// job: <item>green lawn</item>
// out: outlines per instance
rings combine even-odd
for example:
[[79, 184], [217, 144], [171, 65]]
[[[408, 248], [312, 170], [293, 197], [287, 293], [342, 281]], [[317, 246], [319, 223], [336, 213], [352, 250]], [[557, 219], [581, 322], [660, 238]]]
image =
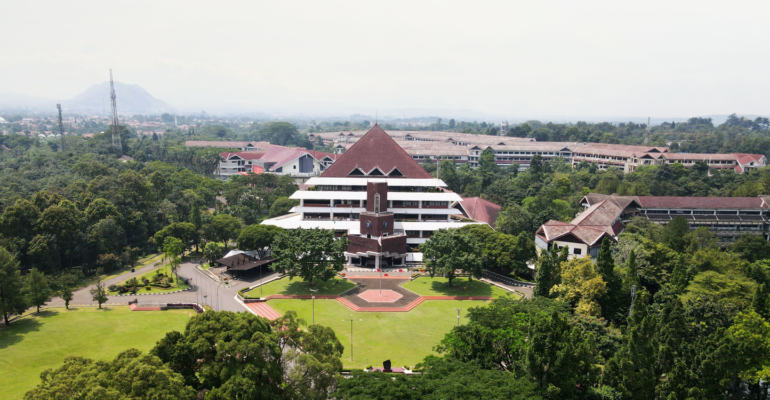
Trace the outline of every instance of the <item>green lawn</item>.
[[[466, 323], [465, 312], [468, 308], [487, 305], [487, 301], [426, 301], [409, 312], [354, 312], [335, 300], [315, 300], [315, 323], [331, 327], [345, 348], [342, 360], [345, 368], [363, 368], [369, 365], [381, 367], [384, 360], [391, 359], [393, 367], [413, 366], [422, 361], [425, 356], [435, 353], [431, 350], [457, 322], [457, 308], [461, 309], [461, 324]], [[296, 311], [308, 324], [312, 324], [312, 300], [270, 300], [268, 304], [282, 314], [290, 310]], [[350, 318], [353, 314], [354, 361], [350, 361]]]
[[497, 298], [510, 293], [498, 287], [477, 280], [469, 281], [467, 277], [454, 278], [452, 282], [452, 287], [448, 286], [448, 279], [439, 277], [432, 278], [425, 276], [419, 278], [405, 283], [401, 286], [423, 296], [489, 296]]
[[25, 392], [35, 387], [40, 381], [39, 376], [42, 371], [60, 366], [66, 356], [81, 356], [94, 359], [111, 360], [120, 352], [130, 348], [136, 348], [144, 352], [149, 351], [165, 333], [174, 330], [183, 330], [190, 316], [196, 314], [191, 310], [183, 310], [131, 312], [127, 307], [111, 307], [106, 309], [88, 308], [72, 309], [68, 311], [64, 309], [53, 309], [44, 311], [40, 314], [12, 322], [9, 327], [0, 329], [0, 372], [0, 385], [3, 389], [3, 399], [21, 399]]
[[303, 279], [296, 277], [290, 281], [288, 277], [273, 281], [262, 286], [262, 290], [258, 287], [246, 293], [244, 297], [249, 298], [258, 298], [273, 294], [300, 295], [309, 295], [313, 294], [309, 289], [313, 288], [318, 290], [315, 294], [320, 295], [337, 295], [353, 288], [355, 284], [345, 279], [334, 278], [324, 282], [317, 280], [313, 282], [313, 286], [308, 285]]
[[[171, 270], [170, 265], [166, 265], [156, 269], [154, 269], [141, 276], [137, 276], [137, 280], [139, 280], [141, 285], [142, 278], [146, 278], [152, 282], [152, 277], [159, 271], [167, 276], [174, 276], [174, 285], [168, 288], [164, 288], [153, 286], [151, 286], [151, 290], [146, 290], [144, 286], [140, 286], [138, 293], [164, 293], [187, 289], [189, 285], [180, 280], [178, 280]], [[118, 294], [118, 292], [107, 291], [109, 295], [113, 295]], [[119, 284], [123, 284], [126, 282], [124, 281]]]

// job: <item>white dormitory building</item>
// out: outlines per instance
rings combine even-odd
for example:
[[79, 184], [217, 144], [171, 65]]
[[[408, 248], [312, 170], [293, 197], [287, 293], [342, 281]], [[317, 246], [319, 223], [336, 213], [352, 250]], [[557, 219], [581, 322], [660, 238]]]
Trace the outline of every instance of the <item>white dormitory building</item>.
[[[376, 124], [372, 129], [345, 152], [319, 176], [311, 178], [289, 198], [299, 200], [300, 204], [291, 210], [291, 214], [266, 220], [262, 223], [290, 229], [299, 228], [307, 229], [318, 228], [333, 230], [339, 236], [346, 234], [358, 237], [359, 241], [367, 239], [362, 231], [362, 217], [371, 214], [371, 205], [367, 203], [372, 184], [376, 184], [379, 190], [387, 190], [387, 199], [383, 203], [383, 210], [377, 212], [384, 224], [393, 221], [391, 226], [383, 226], [384, 230], [391, 229], [391, 236], [406, 237], [406, 246], [402, 253], [392, 251], [384, 262], [388, 265], [401, 265], [422, 262], [422, 255], [418, 250], [418, 246], [428, 240], [436, 230], [447, 228], [457, 228], [471, 224], [487, 223], [493, 225], [501, 207], [482, 199], [476, 198], [463, 198], [456, 193], [447, 190], [444, 182], [431, 176], [390, 137]], [[346, 255], [349, 265], [374, 267], [373, 255], [386, 254], [375, 251], [362, 251], [359, 243], [356, 248], [352, 243]], [[386, 189], [381, 189], [384, 182]]]
[[[528, 168], [533, 157], [538, 154], [546, 162], [558, 156], [574, 167], [584, 161], [596, 164], [599, 169], [615, 167], [630, 173], [640, 166], [671, 164], [679, 163], [688, 168], [701, 161], [716, 169], [732, 169], [739, 173], [751, 168], [760, 168], [767, 165], [767, 159], [764, 155], [739, 153], [727, 154], [687, 153], [671, 153], [668, 147], [642, 146], [598, 143], [556, 142], [538, 142], [532, 138], [480, 135], [449, 132], [411, 131], [392, 131], [387, 134], [393, 139], [419, 163], [436, 163], [443, 160], [450, 160], [459, 165], [468, 163], [473, 167], [478, 167], [479, 158], [483, 150], [490, 148], [495, 155], [495, 164], [506, 167], [516, 163], [523, 169]], [[320, 137], [327, 143], [333, 143], [336, 153], [343, 153], [349, 148], [364, 134], [360, 131], [353, 132], [338, 132], [314, 133], [309, 135], [310, 141]]]

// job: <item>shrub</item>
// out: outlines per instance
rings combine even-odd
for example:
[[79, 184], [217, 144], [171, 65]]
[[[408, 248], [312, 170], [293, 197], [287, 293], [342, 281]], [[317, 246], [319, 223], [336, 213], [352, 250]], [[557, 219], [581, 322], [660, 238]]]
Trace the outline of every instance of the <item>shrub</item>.
[[168, 277], [166, 281], [168, 284], [172, 284], [174, 283], [173, 278], [169, 277], [169, 279]]
[[136, 286], [134, 286], [129, 289], [131, 294], [136, 294], [138, 290], [138, 287]]
[[144, 285], [148, 285], [150, 281], [147, 278], [143, 277], [142, 276], [142, 281]]
[[122, 294], [128, 292], [129, 290], [130, 289], [123, 285], [116, 285], [115, 284], [116, 288], [115, 290], [119, 292], [118, 293]]
[[111, 284], [113, 285], [109, 285], [108, 288], [109, 291], [117, 291], [117, 285], [115, 284]]
[[148, 285], [144, 287], [146, 288], [145, 289], [148, 291], [149, 291], [153, 288], [152, 287]]

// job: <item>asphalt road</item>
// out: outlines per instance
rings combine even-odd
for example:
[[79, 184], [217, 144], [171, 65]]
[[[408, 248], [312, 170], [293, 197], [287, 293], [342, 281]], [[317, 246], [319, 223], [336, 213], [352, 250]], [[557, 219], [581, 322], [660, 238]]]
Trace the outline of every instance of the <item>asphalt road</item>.
[[[166, 294], [115, 296], [108, 296], [107, 304], [121, 303], [126, 304], [130, 301], [137, 299], [141, 302], [195, 302], [207, 304], [216, 310], [239, 311], [247, 311], [234, 297], [239, 289], [257, 284], [259, 280], [258, 274], [251, 278], [244, 280], [231, 280], [232, 285], [226, 286], [219, 285], [195, 267], [196, 264], [188, 262], [179, 266], [178, 273], [180, 277], [191, 279], [192, 288], [187, 291]], [[84, 305], [96, 305], [89, 292], [96, 284], [74, 291], [73, 299], [70, 303], [71, 306]], [[126, 273], [105, 281], [105, 285], [118, 284], [132, 277], [143, 275], [152, 270], [154, 266], [151, 265], [138, 269], [133, 273]], [[60, 297], [56, 297], [46, 304], [50, 307], [64, 307], [64, 302]], [[263, 273], [262, 279], [266, 280], [278, 274], [267, 269]]]

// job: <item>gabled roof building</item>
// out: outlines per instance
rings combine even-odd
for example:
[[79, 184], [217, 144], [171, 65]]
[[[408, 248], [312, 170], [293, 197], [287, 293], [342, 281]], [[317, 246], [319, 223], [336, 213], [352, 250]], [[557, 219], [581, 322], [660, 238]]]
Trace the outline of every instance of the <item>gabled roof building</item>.
[[345, 254], [349, 265], [372, 268], [404, 265], [423, 261], [418, 246], [428, 240], [437, 229], [462, 227], [469, 224], [494, 223], [500, 207], [481, 199], [464, 199], [456, 193], [447, 190], [444, 182], [431, 176], [379, 126], [375, 125], [319, 176], [310, 178], [291, 198], [301, 202], [287, 215], [266, 220], [262, 223], [288, 228], [319, 228], [333, 230], [339, 236], [348, 234], [349, 246]]
[[535, 241], [539, 248], [545, 250], [555, 245], [559, 247], [569, 246], [571, 257], [589, 255], [596, 257], [604, 236], [615, 240], [622, 231], [625, 223], [635, 216], [644, 217], [655, 223], [664, 225], [677, 217], [681, 217], [688, 221], [691, 230], [704, 226], [714, 233], [721, 245], [726, 246], [732, 243], [740, 236], [746, 234], [760, 235], [767, 240], [770, 228], [770, 196], [748, 197], [683, 197], [661, 196], [631, 196], [607, 195], [592, 193], [583, 197], [581, 203], [586, 209], [569, 223], [560, 221], [550, 220], [537, 229]]

